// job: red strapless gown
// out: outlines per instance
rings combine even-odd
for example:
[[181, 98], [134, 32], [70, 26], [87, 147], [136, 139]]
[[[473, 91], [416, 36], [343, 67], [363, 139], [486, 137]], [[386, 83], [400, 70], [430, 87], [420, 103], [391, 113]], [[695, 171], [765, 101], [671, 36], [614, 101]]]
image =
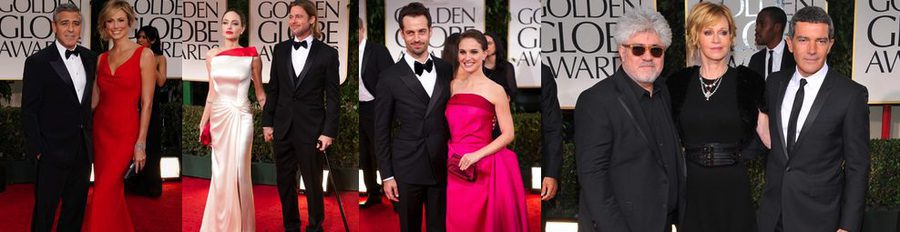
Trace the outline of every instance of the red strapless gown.
[[112, 71], [108, 61], [108, 53], [104, 53], [100, 57], [97, 80], [100, 102], [94, 112], [93, 122], [94, 164], [94, 177], [93, 192], [89, 200], [85, 220], [86, 231], [135, 231], [126, 204], [123, 183], [125, 174], [133, 157], [135, 144], [139, 133], [139, 101], [141, 93], [141, 82], [140, 57], [143, 47], [138, 47], [128, 60]]
[[[522, 232], [528, 229], [526, 209], [525, 192], [516, 154], [510, 150], [505, 148], [483, 158], [474, 165], [477, 169], [476, 182], [468, 182], [454, 175], [447, 175], [447, 200], [446, 223], [448, 232], [472, 232], [476, 231], [495, 232]], [[448, 101], [445, 112], [451, 137], [448, 143], [448, 158], [454, 153], [462, 155], [481, 149], [492, 141], [492, 126], [495, 115], [493, 104], [478, 94], [460, 93], [452, 96]]]

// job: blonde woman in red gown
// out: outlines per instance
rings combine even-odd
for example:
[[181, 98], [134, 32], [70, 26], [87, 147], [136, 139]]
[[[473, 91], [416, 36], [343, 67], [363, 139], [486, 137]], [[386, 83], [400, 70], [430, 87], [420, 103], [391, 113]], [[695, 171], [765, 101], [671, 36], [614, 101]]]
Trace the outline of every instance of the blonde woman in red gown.
[[94, 88], [92, 104], [95, 108], [93, 133], [94, 167], [95, 178], [92, 192], [86, 212], [85, 231], [135, 231], [125, 200], [124, 191], [124, 176], [133, 160], [137, 172], [141, 171], [146, 160], [145, 148], [156, 75], [156, 59], [152, 51], [141, 46], [128, 38], [128, 34], [136, 20], [132, 7], [126, 1], [109, 1], [101, 11], [98, 22], [98, 28], [102, 39], [113, 43], [112, 48], [99, 57], [97, 65], [97, 77]]

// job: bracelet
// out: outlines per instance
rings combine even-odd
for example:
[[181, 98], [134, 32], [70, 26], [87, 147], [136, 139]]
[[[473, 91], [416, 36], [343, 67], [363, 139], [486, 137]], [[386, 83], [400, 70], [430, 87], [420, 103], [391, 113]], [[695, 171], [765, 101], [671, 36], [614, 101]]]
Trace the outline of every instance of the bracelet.
[[144, 150], [146, 147], [147, 146], [143, 143], [136, 143], [134, 147], [135, 150]]

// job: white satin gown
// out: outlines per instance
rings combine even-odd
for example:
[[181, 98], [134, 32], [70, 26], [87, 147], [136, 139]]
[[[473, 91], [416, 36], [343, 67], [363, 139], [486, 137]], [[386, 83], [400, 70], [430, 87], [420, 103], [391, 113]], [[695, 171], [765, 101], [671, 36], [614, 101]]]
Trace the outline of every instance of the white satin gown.
[[253, 133], [253, 119], [248, 94], [251, 82], [251, 62], [257, 54], [255, 47], [235, 48], [221, 52], [211, 60], [210, 73], [211, 78], [210, 91], [215, 91], [214, 99], [206, 104], [211, 104], [210, 110], [211, 158], [212, 163], [211, 183], [200, 230], [213, 232], [224, 231], [255, 231], [255, 218], [251, 174], [251, 152]]

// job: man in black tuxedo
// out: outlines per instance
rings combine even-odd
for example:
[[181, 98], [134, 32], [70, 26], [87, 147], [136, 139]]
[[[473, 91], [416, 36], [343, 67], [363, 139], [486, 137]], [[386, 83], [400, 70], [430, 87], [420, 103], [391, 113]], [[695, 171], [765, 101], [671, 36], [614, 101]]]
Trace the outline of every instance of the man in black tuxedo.
[[35, 188], [35, 203], [32, 218], [32, 231], [51, 231], [57, 207], [62, 198], [62, 207], [57, 227], [59, 231], [80, 231], [87, 199], [93, 150], [92, 137], [92, 117], [91, 100], [93, 83], [95, 79], [96, 55], [88, 49], [78, 45], [78, 41], [81, 37], [83, 18], [77, 6], [71, 3], [65, 3], [58, 6], [53, 13], [51, 27], [56, 39], [53, 44], [28, 57], [24, 66], [22, 100], [22, 120], [30, 153], [35, 154], [38, 161]]
[[756, 72], [766, 78], [772, 73], [785, 69], [792, 69], [795, 65], [795, 61], [792, 53], [786, 47], [786, 43], [783, 35], [786, 24], [786, 17], [785, 13], [781, 8], [772, 6], [762, 9], [757, 16], [755, 30], [755, 39], [756, 45], [765, 46], [765, 48], [752, 55], [748, 65], [750, 69]]
[[562, 116], [557, 94], [557, 86], [555, 80], [555, 76], [548, 65], [541, 64], [541, 76], [542, 80], [541, 85], [541, 111], [542, 119], [541, 123], [542, 139], [543, 166], [542, 170], [543, 174], [541, 193], [542, 200], [548, 201], [554, 198], [557, 192], [562, 165]]
[[262, 123], [266, 142], [274, 140], [274, 147], [276, 155], [277, 183], [281, 203], [285, 231], [300, 231], [301, 222], [299, 216], [296, 173], [299, 167], [306, 189], [309, 222], [306, 231], [323, 231], [324, 207], [322, 183], [323, 162], [322, 154], [332, 143], [338, 132], [339, 110], [339, 63], [337, 50], [316, 39], [321, 36], [316, 21], [317, 12], [314, 4], [307, 0], [293, 1], [289, 6], [288, 24], [292, 34], [292, 39], [278, 43], [274, 48], [267, 91], [268, 100], [265, 106]]
[[366, 38], [366, 28], [362, 19], [359, 19], [360, 63], [359, 78], [359, 124], [360, 140], [359, 144], [360, 154], [359, 161], [363, 174], [364, 183], [368, 192], [368, 198], [365, 203], [360, 204], [360, 208], [367, 208], [381, 202], [381, 188], [376, 181], [377, 159], [375, 155], [375, 146], [374, 119], [376, 91], [377, 87], [379, 74], [395, 63], [387, 49], [383, 45], [376, 43], [369, 43]]
[[[400, 29], [406, 46], [404, 58], [381, 73], [377, 87], [377, 96], [375, 100], [375, 134], [376, 148], [383, 180], [384, 193], [391, 201], [399, 201], [400, 225], [401, 231], [420, 231], [422, 227], [422, 207], [426, 208], [427, 231], [446, 231], [446, 211], [447, 145], [449, 133], [444, 112], [450, 94], [449, 85], [452, 73], [449, 63], [429, 55], [428, 44], [431, 34], [431, 17], [428, 10], [421, 3], [415, 2], [407, 5], [400, 10], [398, 18]], [[396, 133], [391, 133], [395, 120], [399, 123]]]
[[825, 62], [834, 40], [834, 29], [831, 19], [823, 9], [816, 7], [807, 7], [800, 10], [793, 16], [788, 34], [788, 46], [798, 62], [796, 67], [773, 73], [767, 84], [767, 96], [770, 115], [770, 130], [772, 141], [772, 149], [768, 156], [766, 168], [766, 180], [761, 199], [758, 221], [760, 232], [784, 231], [798, 232], [829, 231], [860, 231], [870, 164], [868, 141], [869, 137], [869, 115], [867, 101], [867, 89], [849, 78], [829, 68]]
[[579, 206], [579, 231], [669, 231], [672, 224], [679, 224], [679, 211], [684, 210], [685, 164], [680, 152], [680, 144], [670, 109], [670, 96], [664, 80], [658, 78], [663, 68], [664, 51], [671, 43], [671, 31], [663, 16], [657, 12], [636, 8], [619, 19], [615, 33], [622, 65], [614, 74], [581, 93], [576, 103], [575, 120], [576, 169], [581, 187]]

